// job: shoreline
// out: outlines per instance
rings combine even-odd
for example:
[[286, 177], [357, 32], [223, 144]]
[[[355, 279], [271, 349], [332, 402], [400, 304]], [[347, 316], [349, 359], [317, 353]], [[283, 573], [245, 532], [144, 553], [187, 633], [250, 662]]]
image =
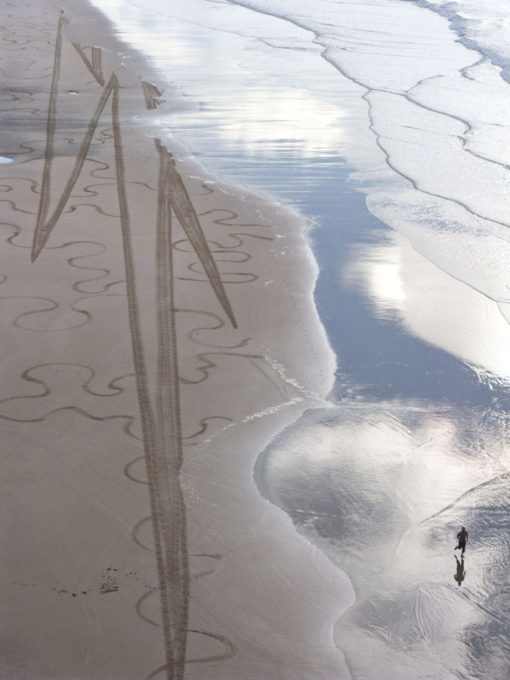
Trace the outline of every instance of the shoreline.
[[[32, 115], [12, 129], [12, 148], [33, 138], [47, 131], [9, 165], [7, 218], [2, 228], [11, 258], [2, 264], [2, 294], [11, 306], [4, 320], [7, 354], [0, 406], [0, 420], [9, 449], [22, 452], [12, 467], [6, 510], [25, 526], [21, 535], [12, 524], [6, 540], [12, 554], [5, 578], [10, 585], [5, 603], [11, 641], [4, 671], [29, 677], [188, 678], [210, 677], [211, 672], [229, 673], [238, 678], [325, 678], [349, 676], [332, 638], [332, 627], [350, 601], [349, 582], [324, 555], [296, 533], [288, 517], [261, 497], [252, 478], [256, 458], [275, 434], [312, 406], [322, 404], [331, 384], [331, 352], [322, 330], [310, 333], [310, 319], [319, 324], [312, 295], [316, 274], [304, 235], [306, 222], [284, 207], [204, 175], [203, 168], [180, 148], [175, 155], [146, 137], [155, 128], [141, 111], [161, 97], [160, 83], [130, 67], [137, 60], [111, 37], [93, 9], [85, 11], [70, 2], [60, 48], [63, 54], [53, 122], [45, 121], [53, 54], [52, 41], [59, 14], [54, 5], [31, 5], [41, 20], [35, 25], [26, 10], [10, 13], [11, 35], [23, 36], [23, 58], [5, 89], [23, 77]], [[164, 228], [151, 235], [144, 225], [171, 218], [175, 236], [166, 245]], [[165, 272], [165, 259], [159, 264], [156, 282], [149, 266], [156, 253], [171, 252], [172, 269]], [[107, 117], [109, 98], [97, 109], [103, 83], [111, 83], [113, 130]], [[167, 581], [168, 570], [177, 568], [175, 554], [179, 556], [180, 584]], [[154, 200], [169, 185], [171, 206]], [[116, 634], [92, 642], [106, 623]], [[184, 523], [168, 526], [165, 518], [184, 515]], [[323, 373], [317, 372], [317, 358], [329, 354]], [[127, 292], [119, 254], [123, 250], [127, 277]], [[156, 568], [153, 549], [167, 565]], [[165, 426], [167, 407], [175, 426]], [[80, 141], [89, 126], [89, 147]], [[39, 61], [29, 62], [32, 43]], [[26, 258], [32, 248], [34, 262], [30, 269]], [[256, 287], [244, 303], [246, 286]], [[119, 196], [121, 231], [116, 227]], [[160, 518], [150, 532], [150, 516]], [[158, 628], [163, 604], [163, 636]], [[115, 64], [120, 50], [124, 69]], [[34, 222], [39, 234], [31, 245]], [[173, 295], [165, 299], [169, 280]], [[308, 599], [295, 596], [302, 588]]]
[[[335, 152], [316, 158], [313, 135], [273, 159], [250, 153], [262, 139], [271, 150], [271, 137], [257, 137], [263, 97], [254, 97], [254, 127], [236, 127], [218, 105], [214, 130], [206, 110], [217, 92], [206, 75], [221, 73], [229, 97], [235, 88], [213, 59], [198, 81], [211, 100], [180, 97], [190, 67], [166, 85], [146, 57], [122, 43], [105, 17], [73, 0], [59, 48], [53, 51], [59, 6], [33, 1], [9, 16], [1, 56], [10, 68], [4, 87], [4, 115], [17, 162], [3, 166], [0, 277], [4, 348], [0, 394], [0, 423], [6, 454], [2, 536], [7, 544], [2, 605], [8, 624], [2, 671], [8, 677], [173, 680], [218, 677], [323, 680], [378, 674], [383, 667], [405, 680], [424, 671], [441, 678], [477, 656], [477, 640], [487, 640], [496, 653], [504, 644], [480, 612], [506, 619], [495, 585], [504, 579], [506, 483], [508, 477], [506, 329], [494, 303], [421, 256], [405, 233], [415, 234], [410, 223], [393, 232], [369, 212], [364, 195], [348, 188], [353, 167], [338, 168], [338, 155], [359, 160], [358, 188], [374, 191], [387, 167], [378, 164], [367, 143], [376, 127], [356, 126], [364, 103], [376, 105], [381, 93], [363, 95], [348, 86], [325, 100], [346, 105], [345, 127], [331, 113], [317, 121], [327, 78], [315, 87], [314, 51], [302, 89], [287, 95], [286, 103], [303, 105]], [[485, 527], [483, 543], [473, 530], [467, 590], [453, 577], [450, 538], [461, 525]], [[290, 50], [283, 38], [245, 51], [248, 64], [260, 58], [272, 76], [287, 59], [299, 63], [299, 35]], [[217, 149], [221, 168], [247, 169], [281, 198], [277, 200], [211, 174], [206, 165]], [[187, 114], [205, 136], [205, 151], [165, 131], [185, 125]], [[384, 188], [370, 198], [372, 209], [392, 224], [398, 217]], [[405, 142], [387, 131], [388, 116], [378, 116], [378, 144]], [[190, 38], [182, 55], [196, 55], [200, 30]], [[444, 631], [459, 652], [436, 650]], [[263, 69], [244, 70], [248, 93]], [[342, 359], [333, 388], [333, 347]], [[213, 47], [229, 58], [229, 35]], [[420, 89], [424, 105], [432, 93], [422, 82], [405, 93]], [[271, 83], [293, 82], [291, 68]], [[309, 228], [314, 219], [325, 229], [322, 236]], [[425, 659], [423, 642], [434, 652]], [[425, 157], [430, 146], [420, 137]]]

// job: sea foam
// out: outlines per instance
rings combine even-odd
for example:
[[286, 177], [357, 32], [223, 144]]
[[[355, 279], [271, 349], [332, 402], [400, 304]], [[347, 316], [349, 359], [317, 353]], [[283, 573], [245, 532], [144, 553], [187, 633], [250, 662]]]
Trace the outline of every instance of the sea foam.
[[[510, 280], [507, 264], [510, 260], [509, 232], [510, 220], [510, 130], [507, 113], [510, 109], [510, 89], [505, 77], [510, 13], [492, 2], [480, 4], [470, 0], [457, 3], [435, 2], [415, 4], [406, 0], [315, 2], [312, 8], [294, 0], [249, 0], [239, 3], [263, 13], [275, 14], [295, 26], [310, 30], [312, 44], [322, 46], [321, 54], [342, 76], [357, 85], [367, 107], [350, 131], [358, 141], [341, 150], [354, 169], [358, 187], [367, 193], [367, 204], [372, 213], [409, 238], [417, 250], [441, 269], [498, 304], [504, 316], [509, 298]], [[430, 10], [447, 12], [448, 18]], [[494, 25], [499, 30], [491, 37]], [[459, 32], [466, 40], [459, 42]]]

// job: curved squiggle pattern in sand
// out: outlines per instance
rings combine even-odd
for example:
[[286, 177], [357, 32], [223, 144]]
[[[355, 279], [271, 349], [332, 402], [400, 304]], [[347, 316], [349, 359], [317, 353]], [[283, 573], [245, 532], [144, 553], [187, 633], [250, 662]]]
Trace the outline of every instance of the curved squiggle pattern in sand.
[[[250, 274], [242, 272], [230, 272], [221, 274], [221, 282], [228, 284], [241, 284], [253, 282], [258, 280], [258, 276], [254, 274]], [[190, 281], [203, 283], [207, 283], [209, 282], [207, 278], [200, 278], [184, 276], [176, 276], [175, 279], [183, 281]], [[193, 264], [187, 268], [195, 272]], [[228, 277], [239, 277], [238, 279]], [[199, 266], [197, 262], [197, 267]]]
[[254, 360], [264, 359], [263, 355], [249, 354], [243, 354], [232, 352], [220, 352], [210, 352], [194, 355], [197, 360], [202, 363], [194, 367], [195, 371], [201, 374], [199, 378], [194, 380], [180, 376], [180, 380], [182, 384], [193, 385], [199, 384], [205, 381], [209, 376], [210, 371], [217, 367], [219, 365], [208, 358], [214, 356], [229, 357], [233, 357], [241, 359]]
[[[217, 641], [223, 645], [225, 649], [222, 653], [197, 658], [187, 659], [185, 660], [185, 664], [198, 663], [202, 663], [225, 660], [237, 656], [238, 651], [234, 644], [225, 636], [209, 632], [209, 631], [193, 629], [188, 629], [187, 633], [204, 636]], [[167, 666], [164, 665], [152, 672], [145, 680], [153, 680], [159, 674], [167, 671]]]
[[213, 325], [207, 326], [196, 326], [187, 333], [187, 336], [190, 340], [199, 345], [211, 348], [220, 349], [234, 349], [244, 347], [250, 342], [250, 338], [246, 338], [236, 343], [220, 344], [200, 340], [196, 337], [199, 332], [216, 331], [227, 327], [224, 320], [216, 314], [208, 311], [180, 308], [176, 308], [175, 311], [179, 314], [195, 314], [205, 316], [213, 320]]
[[67, 209], [63, 211], [63, 214], [66, 214], [74, 212], [80, 208], [91, 209], [103, 216], [117, 218], [121, 217], [118, 214], [110, 213], [105, 210], [96, 204], [90, 203], [71, 203]]
[[[228, 254], [230, 257], [226, 259], [215, 258], [216, 262], [226, 262], [243, 263], [248, 261], [253, 258], [249, 253], [233, 249], [239, 247], [237, 246], [223, 247], [215, 241], [208, 241], [209, 244], [217, 246], [215, 250], [211, 248], [212, 253]], [[173, 246], [175, 250], [186, 253], [193, 253], [193, 248], [187, 239], [182, 239], [182, 240], [174, 242]], [[191, 271], [197, 271], [194, 269], [190, 266]]]
[[13, 190], [15, 187], [6, 182], [25, 182], [29, 184], [29, 190], [33, 193], [40, 195], [40, 191], [38, 189], [38, 183], [34, 180], [29, 178], [19, 177], [13, 177], [10, 176], [6, 177], [2, 177], [2, 180], [0, 184], [0, 192], [3, 187], [8, 187], [6, 193]]
[[[135, 260], [138, 254], [132, 240], [126, 192], [136, 183], [126, 183], [119, 112], [119, 81], [114, 73], [100, 95], [101, 100], [84, 139], [76, 156], [75, 166], [52, 214], [49, 209], [56, 196], [50, 181], [52, 157], [58, 158], [52, 140], [65, 141], [71, 157], [79, 136], [58, 130], [56, 101], [65, 18], [60, 17], [47, 123], [47, 139], [20, 144], [18, 153], [39, 158], [23, 158], [18, 165], [45, 157], [41, 193], [37, 184], [27, 184], [33, 194], [40, 195], [37, 225], [32, 251], [34, 260], [44, 248], [55, 250], [77, 246], [79, 253], [68, 253], [67, 264], [85, 274], [69, 285], [84, 296], [60, 305], [51, 292], [47, 298], [31, 298], [37, 307], [18, 315], [16, 323], [27, 330], [42, 332], [79, 328], [93, 319], [93, 300], [115, 297], [126, 297], [137, 387], [136, 400], [130, 388], [131, 402], [140, 407], [145, 456], [132, 459], [123, 470], [128, 480], [148, 486], [152, 514], [138, 522], [133, 530], [133, 539], [141, 549], [155, 554], [160, 588], [144, 595], [137, 604], [137, 614], [153, 625], [145, 609], [151, 593], [158, 596], [167, 664], [151, 674], [164, 673], [173, 680], [182, 680], [184, 664], [226, 659], [237, 653], [230, 641], [218, 634], [191, 627], [188, 622], [189, 581], [215, 574], [216, 566], [189, 572], [188, 558], [219, 563], [221, 556], [210, 554], [188, 555], [185, 509], [179, 479], [183, 441], [191, 447], [217, 431], [216, 425], [232, 425], [232, 418], [215, 414], [187, 424], [189, 434], [181, 435], [179, 391], [181, 365], [177, 361], [176, 313], [173, 296], [171, 228], [175, 217], [188, 238], [174, 244], [175, 253], [195, 254], [197, 262], [188, 265], [190, 274], [196, 274], [212, 288], [226, 317], [236, 329], [236, 322], [223, 283], [242, 283], [257, 280], [251, 271], [219, 272], [235, 264], [240, 271], [252, 257], [244, 242], [254, 238], [270, 240], [268, 236], [238, 232], [269, 225], [242, 224], [233, 211], [213, 209], [203, 216], [235, 233], [222, 234], [214, 240], [208, 240], [171, 154], [157, 144], [162, 169], [158, 184], [157, 255], [154, 263], [157, 276], [156, 296], [157, 346], [152, 353], [157, 359], [156, 386], [149, 380], [137, 298]], [[123, 418], [126, 433], [140, 441], [134, 432], [135, 417], [122, 407], [126, 389], [121, 380], [134, 377], [130, 374], [111, 380], [106, 388], [96, 389], [91, 366], [62, 362], [31, 367], [22, 376], [36, 392], [0, 400], [0, 417], [25, 422], [38, 422], [65, 410], [96, 421]], [[110, 281], [110, 262], [99, 259], [108, 246], [98, 241], [75, 241], [48, 247], [47, 238], [61, 215], [80, 212], [120, 223], [126, 280]], [[191, 341], [215, 350], [196, 355], [198, 380], [188, 377], [188, 384], [202, 383], [216, 365], [214, 359], [221, 356], [230, 361], [237, 357], [257, 364], [263, 356], [232, 351], [247, 346], [249, 339], [220, 338], [225, 321], [213, 313], [179, 309]], [[185, 637], [202, 636], [218, 641], [219, 653], [199, 658], [186, 658]], [[101, 50], [73, 45], [101, 88]], [[115, 162], [107, 163], [88, 157], [90, 139], [105, 147], [113, 140]], [[80, 315], [80, 324], [59, 323], [53, 328], [48, 324], [52, 314], [66, 310]], [[16, 231], [7, 238], [8, 246], [30, 248], [22, 243], [27, 228], [10, 225]], [[120, 211], [105, 209], [102, 198], [110, 198], [108, 186], [116, 187]], [[110, 101], [113, 127], [98, 129], [99, 118]], [[24, 203], [6, 201], [13, 210], [34, 214]], [[213, 196], [216, 191], [202, 182], [195, 195]], [[118, 284], [126, 284], [126, 294], [105, 293]], [[84, 189], [74, 186], [82, 171], [89, 182]], [[204, 342], [213, 331], [219, 334], [214, 344]], [[58, 371], [64, 371], [64, 382], [58, 385]], [[201, 315], [197, 324], [188, 314]], [[147, 189], [155, 191], [152, 186], [139, 182]], [[100, 183], [89, 183], [93, 176]], [[168, 574], [173, 578], [170, 588]]]
[[[273, 241], [273, 237], [254, 234], [236, 232], [226, 237], [235, 240], [233, 244], [224, 244], [218, 241], [208, 241], [215, 249], [210, 251], [216, 255], [215, 259], [216, 263], [245, 263], [253, 258], [249, 252], [239, 249], [244, 243], [245, 238], [260, 238]], [[216, 212], [223, 216], [216, 217], [212, 220], [215, 225], [231, 228], [269, 228], [273, 226], [251, 223], [239, 223], [239, 216], [235, 211], [215, 208], [200, 213], [200, 217], [212, 217]], [[224, 283], [233, 284], [249, 283], [258, 280], [257, 274], [249, 272], [221, 272], [221, 279]], [[178, 251], [186, 253], [192, 251], [186, 239], [182, 239], [173, 243], [173, 247]], [[188, 264], [187, 269], [195, 274], [202, 274], [203, 270], [198, 262]], [[205, 281], [205, 279], [180, 275], [175, 278], [182, 280], [197, 281]]]
[[[115, 285], [124, 284], [125, 280], [121, 279], [105, 284], [101, 287], [93, 290], [86, 290], [85, 286], [94, 282], [102, 280], [106, 278], [111, 274], [110, 270], [104, 267], [96, 267], [88, 265], [76, 264], [76, 262], [82, 260], [99, 256], [107, 250], [107, 246], [103, 243], [91, 240], [89, 241], [72, 241], [53, 246], [47, 246], [47, 250], [55, 250], [75, 247], [78, 246], [91, 246], [95, 248], [95, 252], [87, 253], [74, 256], [67, 259], [68, 265], [82, 271], [99, 272], [89, 278], [76, 281], [72, 284], [72, 288], [78, 292], [94, 296], [105, 292]], [[0, 226], [10, 226], [14, 233], [5, 239], [5, 242], [14, 247], [31, 250], [31, 245], [18, 243], [15, 241], [22, 233], [22, 229], [17, 225], [10, 223], [2, 222]]]
[[37, 213], [36, 211], [32, 211], [17, 207], [16, 203], [14, 201], [7, 199], [1, 199], [0, 202], [9, 205], [10, 209], [15, 212], [20, 212], [26, 214], [35, 216]]
[[[135, 458], [126, 464], [124, 468], [124, 473], [127, 478], [136, 483], [148, 485], [148, 482], [146, 478], [145, 460], [145, 456], [142, 455]], [[133, 472], [132, 469], [135, 465], [140, 465], [138, 464], [143, 464], [143, 470], [144, 478], [142, 479]]]
[[98, 416], [88, 412], [79, 407], [73, 406], [65, 406], [63, 407], [54, 409], [44, 413], [41, 417], [26, 419], [22, 419], [4, 415], [0, 412], [0, 419], [21, 423], [37, 423], [45, 421], [57, 413], [68, 412], [74, 413], [96, 422], [104, 422], [116, 420], [121, 420], [126, 421], [122, 430], [130, 437], [141, 442], [141, 438], [135, 435], [132, 430], [132, 427], [137, 418], [127, 414], [123, 414], [107, 416]]
[[33, 300], [46, 305], [41, 309], [33, 309], [17, 315], [12, 322], [13, 326], [26, 331], [41, 332], [50, 332], [71, 330], [83, 326], [90, 320], [91, 316], [87, 311], [81, 310], [72, 310], [79, 314], [82, 314], [85, 318], [78, 323], [70, 324], [54, 328], [45, 327], [43, 320], [39, 327], [33, 327], [20, 320], [35, 316], [46, 315], [55, 311], [60, 307], [59, 303], [54, 300], [48, 298], [35, 296], [20, 296], [14, 295], [12, 296], [0, 297], [0, 301], [25, 300]]
[[135, 526], [132, 531], [132, 537], [135, 543], [144, 550], [148, 552], [155, 553], [154, 549], [147, 546], [140, 537], [139, 534], [143, 527], [149, 523], [152, 523], [152, 516], [148, 516], [141, 519]]
[[[0, 297], [0, 301], [25, 300], [33, 300], [45, 304], [42, 309], [32, 309], [17, 315], [12, 322], [13, 326], [25, 331], [51, 333], [73, 330], [82, 327], [91, 321], [94, 317], [92, 313], [86, 309], [80, 308], [78, 303], [88, 302], [96, 298], [104, 299], [111, 297], [125, 297], [125, 293], [102, 293], [92, 293], [85, 297], [81, 297], [72, 302], [68, 307], [64, 307], [54, 300], [40, 296], [20, 296], [14, 295], [10, 296]], [[57, 317], [59, 320], [63, 311], [70, 311], [82, 317], [79, 322], [49, 327], [52, 320], [48, 315], [58, 310]], [[32, 325], [26, 321], [29, 317], [33, 319], [35, 316], [40, 322]], [[105, 290], [121, 282], [114, 282], [103, 289]], [[44, 317], [41, 321], [41, 316]]]
[[229, 227], [244, 228], [249, 228], [249, 227], [266, 229], [269, 228], [274, 228], [273, 225], [268, 224], [248, 223], [238, 223], [232, 224], [232, 220], [238, 219], [239, 215], [235, 211], [224, 208], [213, 208], [200, 213], [199, 214], [200, 218], [220, 212], [228, 216], [219, 218], [213, 220], [216, 224]]
[[199, 437], [207, 433], [209, 429], [209, 421], [216, 420], [220, 420], [225, 421], [230, 424], [234, 422], [232, 418], [225, 416], [208, 416], [200, 419], [200, 426], [198, 430], [189, 435], [182, 437], [182, 440], [191, 440]]
[[[24, 394], [3, 398], [0, 402], [0, 419], [23, 423], [41, 422], [54, 413], [72, 410], [94, 420], [101, 421], [113, 418], [122, 418], [128, 421], [126, 433], [131, 437], [140, 440], [130, 429], [135, 418], [134, 414], [119, 412], [120, 403], [110, 403], [110, 400], [121, 396], [128, 397], [128, 389], [119, 383], [134, 378], [132, 373], [119, 376], [109, 381], [104, 392], [93, 388], [92, 383], [97, 377], [93, 368], [82, 364], [63, 362], [51, 362], [37, 365], [23, 371], [21, 379], [31, 385], [35, 385], [38, 391], [34, 394]], [[111, 413], [105, 412], [107, 403]], [[59, 388], [64, 384], [64, 389]]]
[[93, 158], [87, 156], [85, 163], [90, 163], [94, 165], [99, 166], [94, 169], [89, 171], [90, 175], [98, 179], [103, 179], [108, 180], [111, 182], [116, 183], [116, 177], [110, 175], [106, 176], [98, 174], [101, 172], [111, 171], [111, 167], [109, 163]]
[[[100, 183], [89, 184], [83, 187], [84, 194], [74, 193], [73, 192], [72, 197], [76, 198], [97, 197], [100, 193], [94, 189], [97, 187], [116, 187], [116, 183], [112, 182], [104, 182]], [[141, 186], [148, 189], [152, 191], [156, 191], [156, 188], [152, 186], [145, 182], [131, 181], [128, 184], [131, 186]]]
[[193, 554], [189, 556], [192, 558], [206, 558], [209, 560], [213, 560], [217, 562], [217, 564], [213, 564], [210, 568], [203, 571], [192, 571], [192, 580], [200, 580], [207, 577], [218, 573], [218, 572], [221, 567], [221, 561], [223, 560], [223, 556], [219, 554], [201, 553], [199, 554]]
[[[107, 250], [107, 246], [98, 242], [93, 243], [100, 249], [95, 252], [77, 255], [67, 259], [67, 262], [70, 266], [83, 271], [93, 272], [97, 272], [97, 275], [90, 278], [77, 281], [73, 283], [72, 288], [78, 292], [94, 295], [103, 293], [111, 287], [119, 283], [123, 283], [125, 281], [116, 281], [106, 284], [98, 290], [85, 290], [83, 287], [87, 284], [100, 281], [108, 277], [111, 273], [110, 269], [103, 267], [94, 267], [89, 265], [77, 264], [76, 262], [99, 256]], [[92, 244], [92, 242], [83, 242], [83, 244]], [[78, 244], [75, 241], [73, 245]]]

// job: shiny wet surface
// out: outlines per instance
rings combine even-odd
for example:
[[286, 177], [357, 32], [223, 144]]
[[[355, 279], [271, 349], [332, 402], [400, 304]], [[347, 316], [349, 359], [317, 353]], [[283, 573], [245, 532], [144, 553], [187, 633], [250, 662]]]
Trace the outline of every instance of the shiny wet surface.
[[[508, 409], [510, 401], [507, 378], [505, 331], [497, 312], [478, 294], [423, 259], [405, 239], [368, 213], [364, 197], [348, 181], [350, 169], [342, 158], [342, 117], [348, 117], [349, 94], [337, 87], [339, 75], [320, 61], [317, 50], [300, 35], [279, 37], [284, 47], [232, 34], [139, 14], [133, 18], [133, 33], [143, 24], [172, 36], [171, 49], [156, 62], [190, 104], [165, 122], [176, 136], [226, 178], [260, 189], [296, 206], [316, 223], [309, 236], [320, 271], [315, 294], [317, 308], [339, 363], [330, 408], [308, 414], [281, 435], [260, 458], [256, 476], [263, 494], [290, 514], [294, 524], [349, 574], [356, 591], [357, 602], [336, 627], [336, 641], [345, 654], [354, 677], [400, 680], [460, 678], [502, 680], [509, 675], [508, 490]], [[471, 534], [464, 560], [454, 553], [456, 532], [464, 524]], [[303, 65], [313, 64], [322, 78], [315, 90], [303, 75]]]

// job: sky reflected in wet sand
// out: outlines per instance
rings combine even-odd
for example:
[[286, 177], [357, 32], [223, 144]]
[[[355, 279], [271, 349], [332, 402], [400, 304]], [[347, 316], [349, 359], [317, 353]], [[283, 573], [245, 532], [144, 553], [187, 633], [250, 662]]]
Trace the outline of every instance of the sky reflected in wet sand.
[[[392, 680], [459, 677], [476, 678], [487, 667], [500, 680], [506, 668], [501, 652], [509, 622], [504, 598], [497, 596], [498, 584], [508, 584], [503, 565], [508, 561], [506, 475], [510, 461], [507, 453], [510, 361], [508, 351], [510, 331], [500, 305], [431, 263], [402, 236], [371, 215], [345, 161], [346, 150], [356, 143], [357, 90], [319, 57], [319, 50], [305, 31], [270, 18], [253, 15], [230, 30], [220, 28], [222, 8], [209, 6], [200, 26], [159, 15], [135, 14], [130, 39], [139, 48], [145, 47], [140, 25], [160, 31], [167, 44], [153, 47], [155, 62], [183, 97], [183, 107], [161, 122], [209, 166], [232, 181], [247, 184], [291, 203], [315, 222], [310, 238], [320, 271], [315, 294], [317, 307], [338, 361], [332, 408], [308, 414], [271, 444], [258, 463], [257, 478], [263, 494], [286, 511], [298, 527], [352, 577], [358, 602], [338, 625], [337, 640], [354, 672], [368, 678], [383, 663], [392, 669]], [[460, 585], [454, 552], [455, 534], [463, 523], [471, 532]]]

